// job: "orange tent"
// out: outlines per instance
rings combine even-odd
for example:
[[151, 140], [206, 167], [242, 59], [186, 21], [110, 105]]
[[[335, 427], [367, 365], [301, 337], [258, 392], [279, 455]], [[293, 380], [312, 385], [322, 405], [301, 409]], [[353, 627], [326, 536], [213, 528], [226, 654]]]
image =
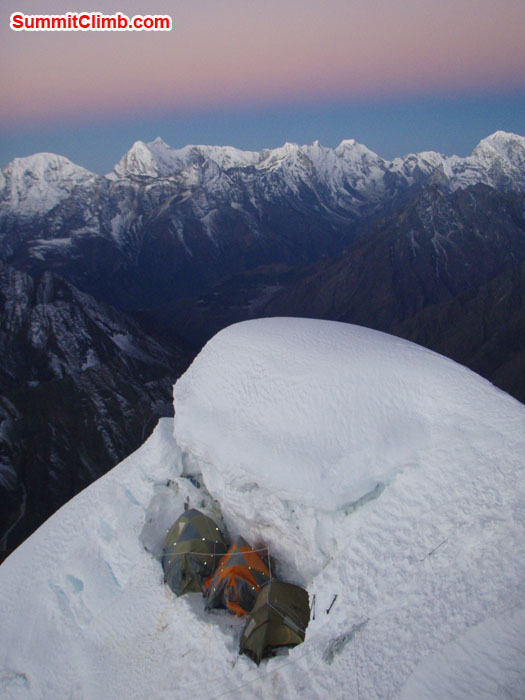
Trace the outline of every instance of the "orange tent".
[[272, 578], [268, 567], [258, 553], [241, 538], [228, 551], [221, 559], [214, 574], [205, 581], [207, 593], [206, 609], [215, 608], [225, 608], [238, 615], [245, 615], [251, 610], [261, 587]]

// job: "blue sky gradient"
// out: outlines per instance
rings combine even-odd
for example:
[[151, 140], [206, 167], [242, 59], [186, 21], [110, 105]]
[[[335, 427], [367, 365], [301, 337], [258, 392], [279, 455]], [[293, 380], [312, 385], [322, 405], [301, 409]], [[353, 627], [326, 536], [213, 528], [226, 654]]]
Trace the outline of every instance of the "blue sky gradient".
[[[148, 141], [160, 136], [175, 148], [191, 143], [229, 145], [252, 150], [275, 147], [287, 141], [307, 144], [317, 139], [326, 146], [336, 146], [342, 139], [354, 138], [386, 158], [426, 149], [467, 156], [480, 139], [499, 129], [525, 135], [525, 0], [351, 0], [235, 0], [178, 2], [173, 0], [67, 0], [6, 0], [0, 9], [0, 167], [13, 158], [43, 151], [57, 152], [98, 173], [107, 172], [137, 139]], [[10, 14], [16, 10], [29, 14], [86, 11], [170, 14], [174, 30], [160, 33], [56, 32], [14, 32], [9, 27]]]
[[135, 114], [114, 119], [101, 119], [94, 123], [80, 121], [74, 124], [67, 120], [37, 129], [13, 129], [0, 140], [0, 163], [2, 167], [14, 158], [42, 151], [58, 153], [95, 172], [107, 173], [136, 140], [149, 141], [160, 135], [173, 148], [193, 144], [229, 145], [248, 150], [277, 147], [285, 142], [310, 143], [317, 139], [325, 146], [334, 147], [343, 139], [354, 138], [386, 159], [423, 150], [436, 150], [447, 154], [468, 155], [482, 138], [499, 129], [525, 135], [525, 90], [521, 93], [462, 97], [456, 96], [397, 98], [273, 105], [227, 109], [211, 109], [187, 112], [140, 116]]

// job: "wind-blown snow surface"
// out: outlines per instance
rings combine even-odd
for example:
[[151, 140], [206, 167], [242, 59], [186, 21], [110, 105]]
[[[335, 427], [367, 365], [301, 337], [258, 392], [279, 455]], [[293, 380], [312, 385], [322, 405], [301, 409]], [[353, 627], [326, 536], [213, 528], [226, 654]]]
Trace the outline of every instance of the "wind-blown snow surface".
[[[259, 698], [400, 698], [404, 700], [521, 698], [525, 696], [525, 549], [524, 512], [525, 407], [465, 368], [408, 342], [355, 326], [300, 319], [267, 319], [233, 325], [211, 340], [174, 388], [176, 421], [163, 418], [154, 434], [137, 452], [62, 508], [0, 567], [0, 696], [10, 698]], [[307, 587], [315, 612], [302, 645], [257, 667], [236, 651], [243, 622], [225, 613], [205, 614], [199, 594], [175, 598], [163, 584], [158, 555], [166, 529], [181, 512], [186, 501], [218, 518], [221, 510], [231, 535], [242, 532], [253, 544], [268, 544], [280, 576]]]

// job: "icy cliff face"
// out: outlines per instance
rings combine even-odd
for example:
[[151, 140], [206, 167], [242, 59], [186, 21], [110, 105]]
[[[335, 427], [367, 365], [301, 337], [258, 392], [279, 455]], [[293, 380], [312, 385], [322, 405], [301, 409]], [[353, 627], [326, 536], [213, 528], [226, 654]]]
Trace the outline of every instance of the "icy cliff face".
[[[375, 698], [492, 700], [496, 697], [523, 697], [525, 531], [523, 526], [525, 427], [525, 408], [465, 368], [410, 343], [362, 328], [334, 323], [282, 318], [249, 322], [230, 327], [212, 339], [174, 388], [176, 420], [163, 419], [152, 437], [134, 454], [59, 511], [0, 567], [3, 604], [0, 608], [0, 689], [5, 697], [163, 698], [243, 696], [258, 698]], [[174, 598], [163, 585], [158, 555], [165, 532], [187, 502], [219, 519], [221, 512], [232, 535], [241, 533], [254, 544], [270, 547], [278, 576], [307, 587], [314, 612], [304, 644], [291, 651], [289, 657], [266, 660], [258, 669], [237, 651], [242, 622], [226, 614], [206, 615], [199, 595]]]

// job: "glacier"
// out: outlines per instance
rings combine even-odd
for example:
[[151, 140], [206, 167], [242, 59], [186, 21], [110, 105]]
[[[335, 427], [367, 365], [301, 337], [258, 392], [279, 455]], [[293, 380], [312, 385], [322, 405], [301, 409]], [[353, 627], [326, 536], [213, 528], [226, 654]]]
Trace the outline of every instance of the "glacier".
[[[8, 698], [183, 698], [189, 695], [211, 698], [398, 698], [402, 700], [518, 698], [525, 696], [525, 517], [525, 407], [466, 368], [407, 341], [349, 324], [273, 317], [233, 325], [211, 339], [174, 387], [175, 419], [162, 418], [152, 436], [136, 452], [65, 505], [0, 566], [0, 696]], [[255, 545], [269, 547], [279, 577], [308, 588], [313, 614], [303, 644], [256, 667], [237, 652], [243, 621], [224, 612], [206, 613], [199, 593], [176, 598], [163, 583], [159, 560], [164, 534], [186, 504], [200, 508]]]

